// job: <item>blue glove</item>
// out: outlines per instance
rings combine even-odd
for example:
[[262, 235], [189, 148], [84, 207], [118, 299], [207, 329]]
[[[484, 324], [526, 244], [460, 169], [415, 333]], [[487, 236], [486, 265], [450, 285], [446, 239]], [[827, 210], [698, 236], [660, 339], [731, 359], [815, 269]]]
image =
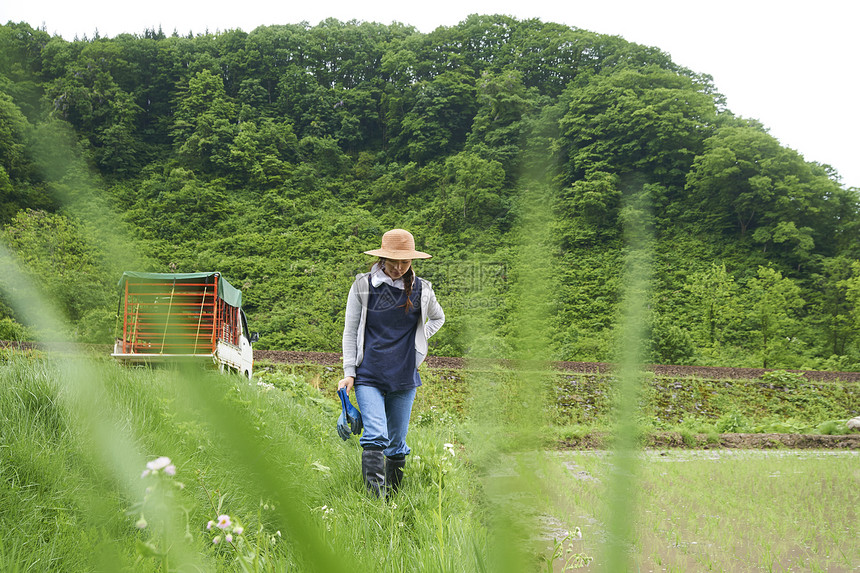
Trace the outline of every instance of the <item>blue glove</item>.
[[359, 435], [363, 428], [363, 424], [360, 412], [350, 403], [346, 389], [342, 389], [338, 390], [338, 395], [341, 401], [342, 407], [342, 411], [338, 421], [338, 432], [341, 438], [345, 440], [349, 438], [350, 432], [355, 435]]
[[351, 430], [349, 425], [347, 424], [344, 413], [341, 413], [338, 418], [337, 423], [337, 432], [340, 437], [345, 441], [351, 436]]

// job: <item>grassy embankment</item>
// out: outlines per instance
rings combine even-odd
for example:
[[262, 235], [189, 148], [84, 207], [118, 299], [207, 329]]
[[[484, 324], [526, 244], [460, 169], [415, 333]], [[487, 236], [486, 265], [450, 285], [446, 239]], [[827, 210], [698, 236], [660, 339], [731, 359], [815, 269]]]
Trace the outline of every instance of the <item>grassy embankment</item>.
[[[762, 433], [843, 434], [849, 431], [843, 422], [860, 414], [860, 381], [810, 381], [795, 372], [772, 371], [759, 378], [726, 380], [694, 378], [673, 378], [646, 374], [641, 400], [639, 423], [644, 435], [662, 432], [676, 432], [687, 445], [715, 442], [722, 433]], [[562, 442], [576, 442], [588, 435], [602, 435], [612, 431], [613, 408], [617, 400], [616, 378], [610, 374], [579, 374], [556, 372], [549, 376], [544, 392], [545, 426], [541, 432], [546, 447], [553, 447]], [[422, 367], [423, 386], [417, 396], [413, 419], [413, 425], [456, 424], [468, 419], [470, 385], [482, 383], [489, 376], [500, 381], [498, 388], [503, 392], [507, 381], [523, 376], [522, 372], [503, 370], [488, 372], [471, 372], [467, 370], [439, 370]], [[286, 365], [262, 364], [263, 369], [284, 370], [306, 377], [326, 393], [332, 392], [341, 373], [337, 368], [315, 365]]]

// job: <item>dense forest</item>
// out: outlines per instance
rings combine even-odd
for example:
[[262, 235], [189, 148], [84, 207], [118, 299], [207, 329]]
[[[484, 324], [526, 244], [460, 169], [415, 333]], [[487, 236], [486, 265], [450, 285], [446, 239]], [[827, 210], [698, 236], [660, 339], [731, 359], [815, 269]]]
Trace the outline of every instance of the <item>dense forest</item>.
[[[615, 355], [629, 253], [647, 251], [650, 266], [647, 308], [650, 362], [860, 371], [860, 197], [856, 188], [845, 188], [831, 167], [810, 162], [777, 141], [760, 122], [732, 114], [709, 75], [675, 65], [667, 53], [615, 37], [541, 21], [474, 15], [457, 25], [422, 34], [409, 25], [332, 20], [183, 36], [156, 31], [68, 41], [22, 23], [0, 25], [0, 235], [70, 324], [67, 335], [86, 342], [110, 343], [116, 329], [117, 283], [123, 270], [182, 272], [218, 270], [243, 293], [252, 328], [261, 332], [260, 348], [339, 351], [346, 291], [354, 275], [372, 262], [361, 252], [378, 246], [381, 233], [392, 227], [408, 228], [433, 259], [416, 263], [416, 272], [432, 281], [449, 321], [431, 342], [436, 355], [506, 356], [512, 350], [517, 295], [538, 277], [552, 286], [539, 292], [545, 315], [545, 356], [558, 360], [611, 361]], [[46, 338], [7, 296], [13, 284], [0, 284], [0, 339]], [[537, 236], [541, 255], [532, 265], [521, 249]], [[529, 218], [536, 205], [545, 215]]]

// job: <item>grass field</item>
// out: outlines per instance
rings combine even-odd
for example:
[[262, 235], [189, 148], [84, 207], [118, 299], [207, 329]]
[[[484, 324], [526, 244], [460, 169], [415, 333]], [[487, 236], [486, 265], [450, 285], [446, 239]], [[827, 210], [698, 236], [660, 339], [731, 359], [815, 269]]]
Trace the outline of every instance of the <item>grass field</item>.
[[[550, 452], [527, 446], [541, 440], [511, 438], [512, 427], [541, 433], [545, 420], [526, 407], [514, 425], [493, 426], [492, 419], [511, 411], [504, 403], [519, 396], [503, 395], [499, 403], [481, 402], [485, 395], [446, 394], [429, 373], [410, 436], [411, 455], [402, 494], [383, 503], [366, 497], [359, 476], [359, 448], [355, 437], [343, 443], [333, 428], [338, 409], [325, 375], [270, 369], [253, 381], [195, 369], [127, 369], [102, 359], [7, 352], [0, 354], [0, 528], [0, 571], [520, 571], [606, 570], [606, 552], [618, 550], [607, 538], [611, 512], [629, 512], [632, 535], [626, 551], [632, 571], [856, 571], [860, 565], [856, 529], [860, 460], [855, 453], [666, 452], [637, 456], [624, 504], [607, 504], [606, 488], [614, 466], [612, 452]], [[470, 380], [495, 389], [494, 374], [484, 372]]]

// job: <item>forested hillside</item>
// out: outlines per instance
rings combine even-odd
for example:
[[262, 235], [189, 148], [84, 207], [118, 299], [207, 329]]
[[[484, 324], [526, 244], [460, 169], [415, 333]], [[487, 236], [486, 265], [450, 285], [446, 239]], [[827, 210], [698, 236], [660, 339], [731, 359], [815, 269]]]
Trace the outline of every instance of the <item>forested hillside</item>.
[[[860, 205], [857, 189], [844, 189], [832, 168], [810, 162], [769, 135], [765, 125], [733, 115], [707, 74], [678, 67], [665, 52], [596, 33], [546, 22], [474, 15], [456, 26], [422, 34], [409, 26], [328, 20], [315, 26], [296, 24], [184, 36], [157, 31], [68, 41], [22, 23], [0, 26], [0, 220], [3, 242], [22, 259], [66, 316], [77, 340], [109, 343], [114, 335], [118, 280], [123, 270], [219, 271], [243, 292], [253, 330], [261, 331], [260, 348], [338, 351], [346, 291], [354, 275], [372, 262], [361, 252], [378, 246], [381, 234], [391, 227], [409, 228], [433, 259], [416, 264], [417, 273], [431, 280], [449, 318], [430, 351], [442, 355], [505, 356], [515, 290], [539, 275], [552, 283], [545, 297], [547, 356], [561, 360], [612, 361], [630, 228], [644, 232], [652, 266], [648, 310], [652, 363], [860, 370]], [[525, 190], [552, 215], [541, 231], [548, 264], [522, 265], [517, 256], [524, 237]], [[28, 320], [6, 300], [0, 307], [0, 339], [51, 336], [21, 325]]]

